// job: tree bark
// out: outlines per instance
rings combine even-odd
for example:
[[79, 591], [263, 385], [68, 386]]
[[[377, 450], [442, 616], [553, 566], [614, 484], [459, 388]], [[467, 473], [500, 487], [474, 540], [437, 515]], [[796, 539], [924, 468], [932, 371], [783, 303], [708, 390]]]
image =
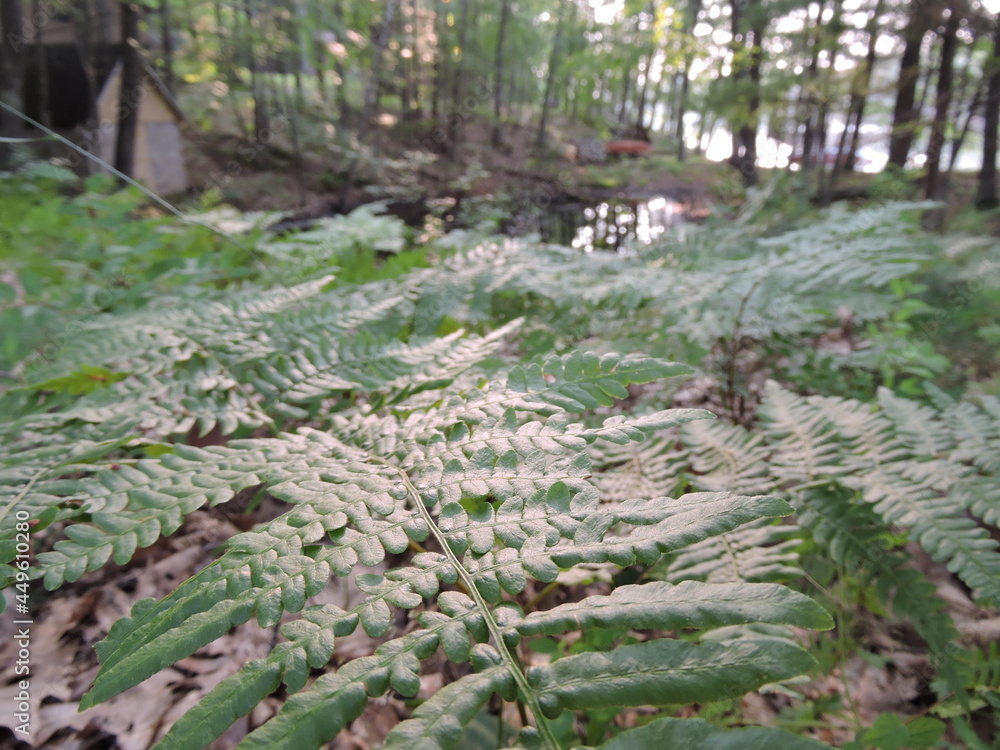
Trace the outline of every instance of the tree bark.
[[265, 146], [270, 129], [270, 119], [268, 113], [267, 93], [264, 87], [258, 67], [256, 50], [255, 11], [253, 0], [245, 0], [244, 9], [247, 22], [246, 27], [246, 61], [250, 76], [251, 90], [254, 107], [254, 138], [258, 146]]
[[163, 54], [163, 81], [169, 91], [173, 92], [175, 87], [173, 56], [173, 42], [171, 34], [171, 23], [169, 5], [169, 0], [159, 0], [159, 8], [161, 39]]
[[453, 156], [457, 154], [459, 140], [461, 136], [461, 126], [463, 118], [460, 113], [461, 105], [463, 74], [463, 67], [462, 63], [466, 54], [468, 18], [470, 10], [469, 2], [460, 4], [457, 31], [458, 37], [457, 44], [460, 56], [453, 66], [452, 91], [452, 106], [448, 121], [448, 137], [449, 151]]
[[[686, 157], [686, 149], [684, 139], [684, 117], [686, 113], [690, 84], [690, 66], [692, 62], [692, 53], [689, 47], [684, 53], [683, 62], [681, 86], [676, 115], [675, 136], [677, 143], [677, 156], [679, 161], [683, 162]], [[685, 37], [693, 33], [701, 7], [702, 0], [688, 0], [688, 15], [683, 29]]]
[[[19, 111], [23, 111], [22, 88], [24, 72], [24, 58], [20, 53], [23, 43], [23, 13], [21, 0], [0, 0], [0, 79], [0, 101]], [[5, 110], [0, 110], [0, 137], [20, 137], [23, 133], [23, 121], [15, 115]], [[13, 155], [13, 147], [9, 144], [0, 143], [0, 166], [7, 166]]]
[[977, 86], [971, 102], [965, 114], [964, 122], [958, 134], [953, 137], [950, 145], [948, 166], [946, 172], [946, 178], [949, 179], [953, 171], [960, 150], [964, 143], [970, 129], [972, 120], [979, 108], [982, 100], [982, 96], [984, 92], [984, 85], [981, 84]]
[[494, 87], [494, 121], [491, 141], [494, 146], [500, 146], [503, 140], [502, 133], [502, 112], [504, 68], [504, 47], [507, 27], [510, 15], [510, 0], [501, 0], [501, 9], [499, 21], [495, 60]]
[[[50, 126], [50, 96], [48, 58], [44, 41], [44, 30], [45, 24], [36, 24], [34, 39], [35, 66], [37, 70], [39, 89], [38, 121], [46, 127]], [[35, 18], [42, 18], [41, 0], [32, 0], [32, 13]]]
[[922, 41], [930, 25], [927, 13], [921, 3], [912, 4], [911, 13], [904, 31], [905, 44], [901, 59], [897, 87], [897, 92], [893, 115], [893, 121], [889, 147], [888, 163], [901, 167], [905, 166], [916, 132], [920, 112], [915, 106], [917, 85], [920, 72], [920, 58]]
[[137, 4], [130, 2], [121, 2], [122, 65], [119, 98], [118, 125], [115, 149], [114, 168], [131, 178], [133, 175], [136, 137], [138, 129], [139, 113], [142, 89], [142, 66], [138, 43], [139, 33], [139, 10]]
[[992, 57], [989, 61], [987, 68], [989, 74], [987, 95], [984, 116], [983, 158], [979, 176], [975, 205], [977, 209], [986, 210], [995, 208], [999, 205], [997, 189], [996, 168], [998, 137], [998, 128], [1000, 128], [1000, 13], [994, 20]]
[[618, 124], [619, 128], [623, 127], [625, 123], [625, 117], [629, 98], [631, 94], [632, 79], [630, 68], [623, 71], [624, 74], [622, 92], [618, 112]]
[[[646, 60], [643, 84], [640, 94], [636, 117], [636, 125], [642, 128], [646, 127], [644, 123], [647, 104], [647, 98], [653, 63], [656, 51], [655, 34], [653, 40], [650, 46]], [[649, 3], [647, 11], [650, 17], [650, 22], [651, 30], [655, 27], [656, 11], [656, 4], [654, 0]]]
[[885, 0], [877, 0], [873, 13], [869, 21], [867, 29], [869, 38], [865, 61], [860, 78], [856, 86], [852, 87], [851, 100], [852, 104], [849, 114], [849, 122], [845, 124], [845, 128], [853, 121], [850, 146], [843, 168], [850, 172], [855, 170], [856, 164], [856, 156], [860, 141], [860, 129], [864, 116], [876, 58], [876, 46], [879, 35], [878, 19], [883, 10]]
[[[957, 3], [952, 3], [950, 13], [942, 38], [935, 106], [935, 114], [932, 122], [927, 157], [927, 173], [925, 187], [925, 198], [935, 200], [942, 200], [946, 199], [947, 187], [941, 175], [941, 159], [952, 100], [952, 89], [954, 78], [954, 60], [957, 48], [957, 35], [962, 15], [962, 11]], [[938, 210], [927, 213], [935, 217], [928, 228], [939, 228], [943, 213], [937, 218]]]
[[563, 32], [563, 6], [561, 2], [556, 10], [557, 16], [557, 25], [556, 32], [548, 63], [548, 68], [541, 115], [535, 141], [535, 148], [541, 150], [546, 144], [546, 129], [550, 108], [550, 104], [559, 58], [561, 39]]
[[[388, 44], [393, 17], [399, 0], [388, 0], [375, 42], [371, 75], [366, 87], [363, 108], [358, 126], [357, 141], [363, 146], [368, 140], [371, 131], [370, 120], [374, 111], [378, 92], [381, 81], [381, 75], [384, 51]], [[340, 197], [340, 209], [346, 211], [349, 207], [350, 192], [352, 188], [359, 161], [359, 156], [355, 155], [347, 172]]]
[[[745, 187], [757, 186], [759, 177], [756, 164], [757, 158], [757, 139], [759, 123], [759, 113], [761, 101], [761, 69], [763, 53], [763, 43], [764, 25], [761, 18], [754, 18], [752, 30], [751, 64], [749, 71], [749, 78], [752, 88], [749, 106], [748, 121], [742, 129], [742, 136], [744, 152], [743, 163], [743, 175]], [[757, 7], [758, 14], [760, 10], [758, 2]]]

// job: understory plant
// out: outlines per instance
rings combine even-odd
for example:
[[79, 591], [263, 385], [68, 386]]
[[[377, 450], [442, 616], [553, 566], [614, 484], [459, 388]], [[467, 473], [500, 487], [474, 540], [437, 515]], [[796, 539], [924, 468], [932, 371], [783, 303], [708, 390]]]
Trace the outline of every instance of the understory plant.
[[[14, 340], [0, 435], [0, 562], [14, 560], [20, 514], [27, 514], [40, 547], [33, 573], [51, 591], [113, 564], [129, 565], [137, 551], [180, 529], [190, 514], [263, 496], [285, 504], [277, 517], [230, 539], [216, 560], [159, 601], [143, 600], [97, 644], [100, 670], [81, 706], [93, 706], [138, 684], [250, 620], [279, 633], [270, 652], [221, 682], [164, 734], [159, 747], [204, 747], [271, 694], [288, 695], [277, 715], [247, 735], [241, 747], [320, 748], [380, 696], [415, 697], [423, 674], [450, 660], [457, 679], [420, 704], [386, 738], [386, 747], [464, 748], [466, 730], [500, 699], [516, 703], [523, 720], [511, 743], [527, 748], [818, 747], [817, 741], [764, 727], [724, 728], [674, 715], [681, 706], [733, 700], [816, 669], [809, 649], [834, 620], [803, 593], [803, 548], [852, 571], [894, 615], [910, 623], [933, 657], [939, 696], [963, 711], [990, 691], [991, 668], [967, 670], [956, 629], [931, 583], [911, 563], [912, 542], [949, 569], [983, 606], [1000, 602], [1000, 554], [987, 529], [996, 525], [1000, 405], [921, 382], [902, 395], [877, 379], [894, 346], [893, 310], [902, 291], [939, 252], [906, 221], [908, 206], [886, 206], [861, 215], [834, 212], [818, 226], [764, 238], [749, 219], [705, 228], [633, 256], [591, 255], [511, 240], [450, 236], [439, 254], [402, 259], [396, 223], [367, 213], [296, 237], [265, 237], [249, 256], [231, 243], [221, 258], [240, 272], [200, 275], [196, 233], [155, 221], [145, 229], [184, 239], [182, 259], [148, 246], [119, 290], [74, 317], [59, 290], [123, 264], [118, 254], [75, 261], [8, 307], [8, 317], [20, 320], [29, 304], [47, 308], [48, 343], [23, 356], [24, 340]], [[797, 369], [786, 349], [822, 339], [849, 318], [856, 331], [885, 332], [876, 367], [855, 352], [831, 354], [831, 372], [868, 384], [857, 397], [803, 393], [810, 368]], [[691, 374], [723, 384], [709, 408], [726, 416], [739, 393], [747, 426], [728, 424], [703, 408], [666, 409]], [[344, 660], [336, 643], [359, 629], [380, 644], [372, 654]], [[360, 595], [344, 608], [314, 601], [334, 577]], [[755, 351], [793, 379], [781, 386], [747, 364]], [[364, 247], [365, 267], [340, 278], [336, 267]], [[29, 281], [36, 268], [10, 254], [11, 274]], [[645, 706], [664, 710], [615, 722], [617, 709]], [[571, 715], [591, 720], [578, 735]], [[115, 233], [111, 221], [85, 232]], [[12, 586], [18, 571], [0, 570]]]

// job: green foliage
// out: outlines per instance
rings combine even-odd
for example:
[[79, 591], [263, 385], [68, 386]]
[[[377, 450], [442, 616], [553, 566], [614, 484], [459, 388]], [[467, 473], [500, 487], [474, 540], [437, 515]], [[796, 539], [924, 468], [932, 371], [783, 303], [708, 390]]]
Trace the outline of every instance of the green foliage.
[[[870, 378], [870, 400], [800, 393], [764, 379], [755, 428], [727, 424], [698, 409], [669, 409], [671, 393], [693, 370], [673, 361], [690, 355], [708, 374], [726, 372], [750, 351], [779, 352], [839, 326], [838, 305], [894, 341], [906, 340], [934, 302], [904, 303], [934, 290], [915, 281], [937, 249], [917, 243], [903, 207], [886, 207], [872, 216], [833, 213], [818, 227], [763, 237], [744, 225], [712, 226], [640, 256], [577, 255], [565, 249], [462, 237], [408, 252], [396, 221], [365, 212], [327, 222], [310, 234], [262, 239], [250, 253], [229, 241], [210, 245], [216, 257], [163, 258], [158, 248], [106, 253], [45, 270], [52, 285], [33, 284], [29, 264], [17, 265], [6, 312], [23, 317], [41, 299], [69, 318], [57, 343], [20, 360], [0, 401], [10, 420], [0, 427], [0, 494], [6, 507], [28, 513], [44, 543], [33, 572], [52, 590], [176, 533], [191, 513], [258, 492], [288, 504], [279, 516], [230, 540], [219, 558], [160, 601], [140, 601], [97, 648], [102, 667], [83, 705], [94, 705], [139, 683], [251, 619], [282, 634], [270, 653], [223, 681], [168, 732], [162, 747], [203, 747], [281, 686], [290, 696], [277, 716], [246, 737], [244, 747], [319, 747], [386, 692], [415, 696], [422, 666], [445, 657], [464, 675], [418, 707], [387, 739], [387, 747], [458, 747], [495, 695], [526, 705], [535, 721], [515, 741], [524, 748], [585, 742], [599, 747], [817, 747], [814, 742], [760, 727], [723, 731], [699, 720], [658, 719], [609, 739], [618, 707], [724, 703], [814, 668], [792, 629], [827, 629], [832, 620], [816, 603], [791, 589], [817, 555], [846, 571], [926, 640], [950, 714], [987, 701], [990, 666], [970, 666], [935, 589], [909, 562], [904, 545], [913, 541], [962, 580], [983, 604], [1000, 602], [1000, 553], [985, 527], [996, 524], [1000, 402], [992, 396], [958, 398], [924, 382], [910, 399]], [[132, 196], [81, 194], [43, 209], [70, 225], [70, 236], [94, 221], [109, 235], [197, 238], [203, 228], [138, 218]], [[122, 268], [125, 258], [141, 271], [97, 310], [58, 296], [78, 279]], [[900, 728], [885, 719], [856, 741], [886, 747], [931, 741], [933, 720]], [[374, 652], [329, 670], [339, 640], [359, 629], [383, 642]], [[361, 596], [348, 610], [312, 602], [331, 577], [349, 577]], [[0, 514], [0, 563], [13, 560], [16, 518]], [[602, 592], [548, 604], [547, 592], [594, 582]], [[835, 360], [845, 373], [879, 370], [846, 355]], [[238, 217], [254, 243], [262, 217]], [[575, 733], [571, 713], [589, 717], [585, 739]], [[26, 247], [42, 236], [37, 227], [15, 241]], [[238, 258], [258, 259], [230, 277]], [[82, 200], [98, 206], [95, 216], [77, 209]], [[522, 651], [547, 657], [522, 666]], [[102, 219], [106, 200], [120, 225]]]
[[[281, 684], [292, 694], [279, 715], [246, 738], [244, 747], [317, 747], [333, 738], [374, 697], [391, 689], [407, 697], [417, 692], [420, 664], [436, 653], [476, 670], [440, 692], [397, 729], [387, 742], [452, 748], [492, 694], [526, 702], [539, 725], [521, 740], [557, 746], [546, 718], [588, 706], [660, 704], [730, 692], [734, 696], [811, 668], [805, 649], [786, 640], [733, 642], [656, 640], [610, 647], [603, 662], [584, 652], [525, 670], [512, 649], [523, 636], [566, 633], [588, 623], [614, 628], [638, 624], [653, 633], [759, 622], [829, 628], [828, 614], [802, 595], [769, 583], [710, 584], [656, 581], [617, 588], [607, 599], [526, 613], [516, 600], [531, 580], [546, 584], [578, 567], [653, 564], [663, 555], [790, 509], [780, 498], [718, 491], [602, 502], [586, 449], [598, 443], [623, 447], [710, 413], [691, 409], [587, 417], [629, 397], [631, 387], [691, 372], [683, 366], [650, 357], [574, 353], [529, 364], [477, 370], [520, 327], [517, 320], [486, 334], [421, 335], [427, 288], [415, 290], [413, 274], [387, 296], [387, 281], [346, 289], [323, 277], [289, 288], [206, 291], [179, 290], [175, 297], [82, 320], [66, 345], [24, 367], [25, 385], [3, 397], [17, 420], [8, 425], [1, 487], [7, 501], [59, 530], [51, 550], [39, 553], [34, 571], [50, 590], [113, 561], [118, 564], [180, 527], [186, 515], [255, 487], [290, 505], [287, 511], [258, 529], [232, 537], [221, 557], [160, 602], [142, 601], [97, 646], [102, 669], [82, 705], [94, 705], [146, 679], [252, 617], [268, 628], [293, 612], [271, 654], [224, 681], [170, 730], [162, 747], [204, 746]], [[309, 671], [327, 666], [338, 639], [360, 627], [373, 638], [389, 635], [396, 610], [410, 611], [418, 627], [309, 684]], [[401, 565], [353, 578], [364, 597], [352, 610], [308, 603], [334, 577], [416, 548]], [[245, 435], [264, 426], [275, 436], [232, 439], [224, 446], [200, 448], [171, 441], [185, 435]], [[655, 662], [656, 670], [634, 675], [636, 659]], [[2, 521], [5, 534], [15, 529], [10, 515]], [[578, 672], [589, 686], [573, 689]]]
[[[439, 650], [458, 663], [470, 660], [479, 673], [436, 699], [435, 707], [463, 698], [456, 712], [468, 722], [493, 692], [520, 696], [540, 715], [554, 718], [563, 708], [672, 702], [731, 689], [737, 694], [808, 669], [812, 663], [805, 650], [784, 641], [724, 645], [661, 641], [614, 649], [607, 665], [582, 654], [522, 673], [509, 649], [523, 635], [567, 632], [591, 623], [656, 629], [693, 628], [762, 621], [821, 628], [830, 624], [825, 612], [805, 597], [774, 585], [650, 584], [618, 589], [608, 601], [582, 602], [528, 615], [501, 594], [519, 595], [529, 578], [547, 583], [574, 565], [652, 563], [664, 553], [731, 530], [753, 519], [789, 512], [778, 498], [710, 493], [602, 504], [589, 475], [586, 446], [599, 441], [626, 443], [706, 414], [678, 409], [640, 418], [611, 417], [592, 429], [568, 420], [569, 413], [600, 407], [625, 386], [676, 373], [677, 366], [648, 359], [570, 355], [540, 367], [516, 368], [418, 408], [401, 401], [391, 411], [373, 412], [364, 407], [338, 416], [333, 433], [237, 442], [210, 452], [188, 448], [141, 462], [135, 476], [119, 473], [128, 505], [114, 515], [90, 509], [91, 522], [67, 527], [69, 539], [38, 559], [50, 588], [102, 563], [111, 553], [122, 563], [133, 549], [153, 541], [124, 519], [167, 503], [186, 513], [206, 501], [205, 489], [179, 480], [178, 470], [196, 467], [200, 475], [230, 477], [212, 498], [215, 503], [259, 482], [294, 507], [259, 530], [232, 538], [223, 557], [160, 602], [141, 602], [99, 647], [102, 669], [84, 705], [93, 705], [135, 684], [255, 615], [262, 628], [276, 623], [284, 611], [303, 612], [307, 624], [282, 627], [289, 642], [224, 683], [172, 729], [163, 746], [201, 746], [284, 681], [291, 692], [302, 690], [306, 667], [324, 665], [334, 639], [361, 627], [371, 636], [382, 636], [390, 629], [392, 608], [412, 609], [434, 600], [438, 606], [417, 616], [422, 628], [392, 641], [296, 694], [274, 720], [249, 735], [246, 746], [309, 747], [328, 741], [365, 706], [366, 698], [392, 689], [413, 696], [420, 662]], [[402, 554], [411, 542], [430, 543], [436, 550], [415, 554], [410, 565], [356, 578], [366, 597], [353, 611], [303, 607], [330, 575], [345, 576], [357, 565], [377, 565], [387, 553]], [[460, 729], [427, 709], [398, 736], [429, 735], [446, 747]], [[169, 491], [143, 489], [151, 476], [170, 480]], [[635, 658], [658, 667], [635, 676]], [[581, 693], [572, 689], [578, 678], [588, 687]]]

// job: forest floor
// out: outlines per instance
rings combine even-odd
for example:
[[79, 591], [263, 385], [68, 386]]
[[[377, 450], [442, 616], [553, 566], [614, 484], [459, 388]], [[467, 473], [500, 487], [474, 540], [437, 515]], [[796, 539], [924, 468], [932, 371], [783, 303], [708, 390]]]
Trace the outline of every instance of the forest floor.
[[[737, 171], [725, 162], [713, 162], [696, 153], [679, 162], [669, 138], [653, 135], [651, 154], [637, 158], [620, 157], [598, 164], [584, 164], [570, 158], [573, 143], [600, 135], [596, 130], [559, 115], [554, 117], [545, 149], [535, 148], [536, 127], [531, 117], [505, 126], [502, 147], [492, 146], [490, 121], [476, 114], [466, 115], [455, 154], [436, 153], [443, 131], [430, 122], [402, 125], [391, 113], [387, 122], [369, 133], [372, 148], [359, 160], [355, 185], [347, 199], [346, 210], [377, 200], [390, 200], [390, 212], [417, 226], [433, 204], [472, 198], [494, 203], [501, 213], [514, 196], [535, 204], [594, 203], [611, 198], [666, 197], [678, 203], [686, 220], [700, 222], [714, 208], [740, 206], [747, 194]], [[274, 126], [276, 135], [266, 148], [249, 141], [244, 128], [216, 112], [208, 129], [190, 126], [186, 133], [186, 160], [195, 202], [207, 193], [243, 211], [285, 211], [298, 219], [309, 219], [343, 212], [343, 181], [355, 152], [343, 147], [342, 126], [312, 118], [302, 118], [296, 125], [301, 157], [296, 159], [291, 127]], [[921, 176], [916, 172], [895, 180], [883, 175], [856, 173], [841, 176], [833, 198], [858, 204], [921, 199]], [[957, 172], [952, 176], [947, 212], [949, 228], [1000, 237], [1000, 215], [972, 212], [978, 175]], [[759, 169], [762, 186], [789, 174], [785, 169]], [[181, 196], [182, 202], [191, 202], [193, 195]]]
[[[435, 133], [430, 125], [380, 130], [373, 134], [378, 159], [362, 159], [347, 208], [386, 197], [400, 204], [426, 204], [440, 199], [468, 197], [502, 200], [528, 194], [554, 202], [591, 202], [613, 197], [667, 197], [681, 204], [688, 219], [703, 219], [712, 204], [731, 203], [743, 193], [736, 172], [726, 163], [712, 162], [696, 155], [681, 163], [656, 138], [649, 156], [614, 159], [601, 164], [583, 164], [569, 158], [570, 144], [579, 139], [595, 137], [596, 133], [573, 123], [557, 121], [544, 151], [534, 149], [536, 130], [529, 125], [511, 124], [505, 128], [503, 146], [493, 147], [489, 123], [473, 116], [465, 121], [457, 154], [439, 156], [430, 150]], [[266, 149], [258, 148], [233, 131], [187, 132], [188, 173], [197, 197], [214, 187], [222, 201], [242, 210], [290, 211], [303, 218], [341, 212], [343, 178], [350, 155], [331, 142], [316, 148], [325, 128], [312, 125], [307, 155], [298, 162], [289, 138], [283, 133]]]

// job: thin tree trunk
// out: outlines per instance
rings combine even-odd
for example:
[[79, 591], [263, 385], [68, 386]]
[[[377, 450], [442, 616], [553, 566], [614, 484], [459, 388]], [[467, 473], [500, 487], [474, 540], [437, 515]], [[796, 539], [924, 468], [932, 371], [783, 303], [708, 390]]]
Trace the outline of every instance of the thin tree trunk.
[[926, 13], [921, 4], [913, 4], [904, 34], [905, 44], [901, 59], [889, 146], [888, 163], [901, 167], [905, 166], [914, 139], [919, 118], [919, 111], [915, 106], [917, 85], [920, 72], [920, 56], [922, 42], [930, 24]]
[[446, 15], [443, 10], [441, 0], [434, 0], [436, 49], [433, 66], [433, 95], [431, 101], [431, 110], [432, 118], [437, 124], [440, 120], [441, 104], [443, 98], [443, 92], [445, 81], [444, 39], [446, 28], [445, 20]]
[[[831, 177], [828, 184], [827, 197], [831, 194], [843, 171], [853, 172], [856, 165], [856, 154], [859, 142], [861, 126], [876, 57], [876, 45], [878, 37], [878, 18], [883, 8], [883, 0], [878, 0], [867, 25], [868, 45], [865, 62], [852, 83], [849, 105], [840, 139]], [[851, 131], [850, 150], [846, 153], [848, 131]]]
[[757, 158], [757, 147], [756, 143], [758, 132], [760, 103], [761, 105], [760, 90], [763, 34], [764, 30], [757, 18], [752, 29], [751, 65], [749, 71], [749, 77], [752, 87], [752, 92], [749, 104], [748, 122], [742, 129], [742, 136], [744, 152], [742, 171], [745, 187], [757, 186], [759, 177], [756, 164]]
[[812, 40], [812, 51], [804, 85], [802, 98], [804, 106], [803, 121], [803, 141], [801, 153], [801, 169], [803, 177], [803, 183], [808, 189], [809, 183], [809, 173], [814, 165], [813, 160], [815, 148], [815, 124], [814, 119], [817, 103], [816, 88], [818, 76], [818, 66], [823, 36], [822, 18], [826, 4], [825, 0], [820, 0]]
[[970, 129], [972, 120], [979, 108], [984, 91], [984, 87], [981, 83], [976, 89], [968, 109], [965, 113], [964, 122], [958, 134], [952, 138], [950, 145], [949, 158], [947, 170], [947, 178], [949, 181], [954, 168], [959, 153], [964, 143]]
[[[654, 35], [654, 41], [651, 45], [647, 56], [644, 75], [643, 85], [640, 94], [636, 119], [636, 125], [640, 128], [645, 128], [644, 124], [649, 86], [656, 49]], [[649, 4], [647, 11], [652, 19], [650, 21], [651, 27], [655, 27], [656, 11], [656, 5], [655, 0], [652, 0]]]
[[[946, 170], [946, 180], [950, 183], [950, 179], [959, 151], [963, 144], [970, 128], [972, 119], [980, 105], [984, 91], [984, 81], [980, 80], [973, 82], [972, 65], [973, 52], [977, 41], [978, 29], [973, 25], [971, 42], [967, 46], [967, 53], [956, 94], [953, 98], [954, 113], [951, 117], [952, 121], [956, 123], [962, 122], [962, 126], [952, 137], [949, 144], [949, 158]], [[972, 98], [966, 106], [970, 84], [973, 88]]]
[[[367, 142], [371, 132], [370, 121], [375, 108], [377, 95], [381, 82], [381, 74], [384, 51], [388, 43], [392, 21], [399, 0], [388, 0], [376, 40], [373, 52], [373, 61], [371, 75], [366, 87], [364, 102], [358, 127], [357, 140], [362, 146]], [[349, 206], [350, 193], [357, 170], [360, 155], [355, 155], [348, 170], [340, 197], [340, 204], [341, 210], [347, 210]]]
[[250, 84], [254, 108], [254, 138], [258, 146], [265, 146], [266, 135], [270, 132], [269, 122], [267, 96], [258, 66], [257, 55], [255, 20], [255, 9], [252, 0], [245, 0], [244, 8], [246, 19], [246, 59], [250, 77]]
[[134, 171], [135, 149], [138, 126], [142, 84], [141, 60], [138, 43], [139, 33], [139, 10], [136, 4], [129, 2], [121, 2], [122, 65], [119, 98], [119, 111], [115, 149], [114, 168], [132, 178]]
[[494, 121], [491, 141], [494, 146], [500, 146], [503, 140], [502, 133], [502, 122], [501, 113], [503, 97], [504, 62], [504, 47], [507, 27], [510, 15], [510, 0], [501, 0], [501, 9], [499, 21], [495, 60], [494, 87]]
[[632, 79], [630, 70], [624, 70], [624, 83], [618, 111], [618, 126], [623, 128], [625, 121], [625, 116], [628, 102], [631, 92]]
[[461, 131], [462, 117], [460, 116], [463, 78], [463, 61], [468, 52], [466, 48], [469, 10], [469, 3], [465, 2], [459, 7], [458, 27], [457, 32], [458, 36], [457, 45], [460, 56], [453, 66], [452, 91], [452, 107], [448, 120], [448, 133], [449, 151], [453, 156], [457, 154]]
[[[24, 58], [20, 53], [21, 39], [23, 28], [23, 13], [21, 0], [0, 0], [0, 79], [0, 101], [19, 111], [23, 111], [22, 88], [24, 73]], [[18, 137], [23, 133], [23, 124], [20, 118], [5, 110], [0, 110], [0, 136], [9, 138]], [[8, 144], [0, 143], [0, 166], [7, 166], [13, 155], [13, 147]]]
[[159, 7], [161, 39], [163, 51], [163, 81], [169, 91], [173, 92], [175, 83], [174, 78], [173, 49], [173, 42], [171, 33], [170, 22], [169, 0], [159, 0]]
[[535, 141], [535, 147], [540, 150], [546, 145], [546, 130], [555, 78], [559, 59], [560, 47], [563, 28], [564, 6], [560, 3], [557, 10], [557, 25], [556, 32], [548, 63], [548, 68], [541, 115]]
[[1000, 125], [1000, 14], [996, 15], [994, 22], [992, 56], [987, 65], [988, 77], [988, 86], [984, 117], [983, 158], [979, 176], [975, 205], [979, 210], [995, 209], [1000, 203], [998, 199], [996, 172], [998, 129]]
[[302, 71], [296, 67], [294, 74], [294, 97], [291, 101], [286, 87], [285, 91], [285, 112], [291, 110], [290, 125], [290, 136], [292, 144], [299, 206], [304, 206], [306, 202], [304, 163], [298, 129], [298, 122], [303, 109]]
[[[954, 60], [957, 48], [957, 35], [962, 15], [957, 3], [952, 3], [949, 17], [942, 38], [934, 117], [931, 126], [929, 145], [927, 154], [928, 166], [925, 188], [925, 198], [935, 200], [946, 200], [947, 187], [941, 175], [941, 158], [945, 142], [948, 117], [951, 108], [954, 73]], [[944, 215], [942, 210], [936, 209], [927, 213], [929, 221], [924, 225], [931, 229], [939, 228]]]
[[[684, 119], [686, 112], [690, 86], [690, 66], [692, 62], [692, 54], [690, 50], [686, 50], [684, 55], [683, 62], [681, 86], [676, 115], [675, 137], [677, 142], [677, 152], [678, 160], [682, 162], [686, 159], [686, 153], [684, 137]], [[688, 0], [690, 15], [686, 22], [684, 32], [691, 33], [697, 22], [697, 18], [701, 7], [701, 0]]]
[[[422, 109], [420, 85], [420, 57], [418, 53], [418, 38], [416, 32], [419, 16], [416, 0], [410, 0], [411, 19], [408, 46], [411, 55], [404, 59], [404, 90], [407, 102], [404, 112], [405, 122], [412, 124], [422, 119]], [[405, 33], [407, 24], [403, 23]]]
[[874, 66], [877, 58], [876, 46], [879, 36], [878, 20], [883, 10], [885, 0], [877, 0], [874, 10], [867, 26], [868, 37], [868, 44], [865, 61], [857, 85], [852, 87], [851, 98], [851, 106], [845, 128], [853, 123], [851, 136], [850, 147], [845, 160], [844, 169], [850, 172], [856, 168], [856, 157], [860, 141], [860, 130], [867, 104]]
[[[48, 61], [44, 37], [45, 24], [37, 24], [35, 30], [34, 47], [35, 61], [38, 76], [39, 92], [38, 120], [45, 126], [50, 126], [50, 94]], [[42, 18], [42, 9], [40, 0], [32, 0], [32, 11], [34, 18]]]
[[[742, 11], [745, 5], [744, 0], [730, 0], [730, 33], [731, 37], [730, 50], [732, 55], [731, 68], [731, 76], [735, 87], [738, 92], [744, 75], [742, 57], [745, 50], [745, 41], [742, 36], [741, 25]], [[729, 125], [732, 146], [729, 163], [739, 169], [741, 162], [741, 143], [740, 124], [731, 118]], [[739, 92], [735, 96], [739, 98]]]

